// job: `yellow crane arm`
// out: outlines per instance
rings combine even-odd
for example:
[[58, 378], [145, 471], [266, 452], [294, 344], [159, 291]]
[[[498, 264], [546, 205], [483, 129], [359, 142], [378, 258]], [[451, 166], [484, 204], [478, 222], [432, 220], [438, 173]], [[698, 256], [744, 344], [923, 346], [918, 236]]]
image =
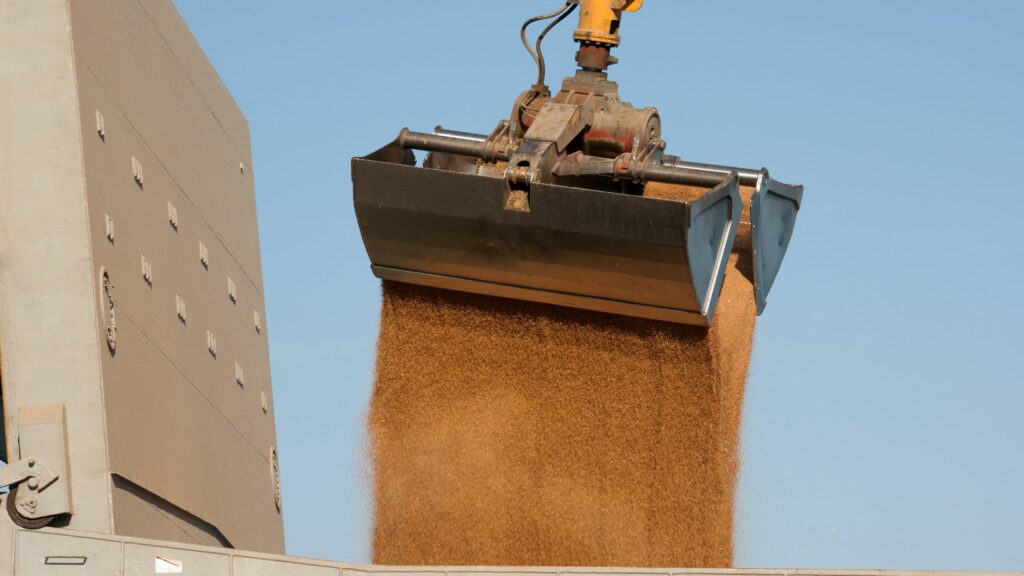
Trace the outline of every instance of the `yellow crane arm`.
[[612, 46], [620, 45], [619, 25], [623, 11], [635, 12], [642, 8], [643, 0], [579, 0], [580, 10], [579, 25], [574, 34], [574, 39], [580, 42], [587, 42]]

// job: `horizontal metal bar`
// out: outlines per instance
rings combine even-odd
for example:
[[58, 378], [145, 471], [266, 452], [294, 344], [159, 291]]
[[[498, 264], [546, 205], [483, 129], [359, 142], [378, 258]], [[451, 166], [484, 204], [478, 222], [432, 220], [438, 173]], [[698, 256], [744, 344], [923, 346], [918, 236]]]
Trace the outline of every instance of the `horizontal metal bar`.
[[[397, 142], [401, 148], [455, 154], [480, 158], [484, 157], [486, 145], [484, 141], [479, 141], [461, 136], [454, 136], [413, 132], [407, 129], [403, 129], [398, 137]], [[507, 160], [500, 152], [495, 152], [498, 159]]]
[[664, 182], [664, 183], [712, 187], [722, 184], [728, 180], [730, 173], [724, 173], [714, 172], [674, 165], [651, 165], [644, 168], [641, 175], [644, 181]]
[[713, 177], [717, 176], [719, 181], [723, 180], [731, 173], [737, 173], [741, 185], [746, 186], [756, 186], [764, 171], [751, 169], [695, 162], [685, 161], [678, 157], [674, 157], [664, 165], [686, 170], [696, 178], [704, 178], [710, 181]]
[[[685, 161], [677, 157], [668, 157], [665, 163], [647, 167], [644, 175], [647, 180], [670, 183], [700, 186], [715, 186], [724, 182], [731, 173], [737, 173], [741, 186], [757, 186], [763, 171], [752, 169], [705, 163]], [[482, 158], [487, 135], [451, 130], [438, 125], [433, 134], [422, 133], [403, 130], [399, 138], [400, 145], [407, 148], [450, 153]]]
[[513, 299], [572, 308], [674, 323], [707, 327], [709, 319], [701, 314], [688, 311], [550, 291], [517, 286], [485, 282], [469, 279], [438, 275], [378, 266], [372, 266], [373, 273], [380, 279], [407, 283], [430, 287], [480, 294], [487, 296]]
[[487, 136], [473, 133], [447, 129], [440, 125], [438, 125], [434, 130], [434, 135], [473, 141], [484, 143], [487, 139]]

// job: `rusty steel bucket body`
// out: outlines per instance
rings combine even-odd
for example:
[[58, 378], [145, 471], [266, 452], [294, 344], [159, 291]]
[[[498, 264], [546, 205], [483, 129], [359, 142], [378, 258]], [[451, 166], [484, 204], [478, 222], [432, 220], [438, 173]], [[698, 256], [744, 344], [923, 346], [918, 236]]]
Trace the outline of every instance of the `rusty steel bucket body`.
[[738, 178], [733, 174], [695, 202], [682, 202], [552, 184], [536, 184], [531, 188], [529, 212], [506, 209], [508, 186], [503, 178], [417, 166], [412, 152], [393, 143], [366, 157], [352, 159], [355, 213], [374, 274], [380, 279], [699, 326], [710, 326], [743, 210]]

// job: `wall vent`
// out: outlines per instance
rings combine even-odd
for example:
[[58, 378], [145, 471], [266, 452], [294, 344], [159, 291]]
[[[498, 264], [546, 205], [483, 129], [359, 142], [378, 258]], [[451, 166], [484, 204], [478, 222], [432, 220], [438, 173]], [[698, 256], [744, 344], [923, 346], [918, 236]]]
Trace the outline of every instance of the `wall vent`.
[[199, 244], [199, 253], [200, 261], [203, 267], [207, 269], [209, 268], [209, 253], [207, 247], [204, 243], [200, 241]]
[[178, 212], [175, 206], [168, 200], [167, 206], [168, 214], [168, 220], [171, 227], [176, 231], [178, 230]]
[[105, 214], [105, 225], [106, 237], [109, 242], [113, 243], [115, 238], [115, 234], [114, 223], [113, 218], [109, 214]]
[[141, 255], [141, 261], [142, 275], [145, 282], [151, 286], [153, 282], [153, 278], [152, 263], [145, 255]]
[[178, 318], [183, 324], [187, 322], [187, 310], [186, 303], [179, 295], [175, 295], [176, 303], [176, 313]]
[[105, 123], [105, 119], [102, 113], [98, 109], [95, 111], [96, 125], [96, 130], [99, 137], [102, 141], [105, 141], [106, 134]]
[[132, 169], [133, 177], [136, 183], [140, 188], [144, 188], [144, 173], [142, 165], [140, 161], [133, 155], [131, 158], [132, 164]]
[[217, 353], [217, 341], [215, 335], [211, 331], [207, 330], [206, 334], [207, 342], [207, 348], [210, 354], [216, 359]]

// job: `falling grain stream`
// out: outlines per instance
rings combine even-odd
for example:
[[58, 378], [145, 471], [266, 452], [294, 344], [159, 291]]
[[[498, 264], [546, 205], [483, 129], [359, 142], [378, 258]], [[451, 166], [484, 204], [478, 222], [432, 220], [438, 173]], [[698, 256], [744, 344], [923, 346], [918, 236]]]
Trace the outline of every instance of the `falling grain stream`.
[[733, 255], [714, 324], [709, 330], [385, 282], [375, 381], [368, 419], [374, 505], [373, 562], [388, 565], [432, 565], [729, 567], [733, 557], [734, 494], [738, 467], [739, 426], [755, 322], [755, 307], [745, 257]]

